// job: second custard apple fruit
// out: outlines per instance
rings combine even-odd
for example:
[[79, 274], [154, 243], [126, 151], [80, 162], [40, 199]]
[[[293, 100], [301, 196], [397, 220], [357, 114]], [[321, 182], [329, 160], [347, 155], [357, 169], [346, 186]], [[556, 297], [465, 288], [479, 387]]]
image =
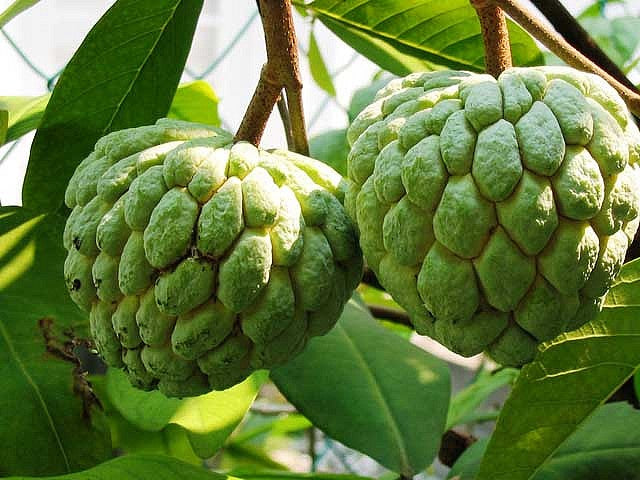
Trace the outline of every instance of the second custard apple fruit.
[[601, 308], [602, 300], [620, 268], [638, 227], [640, 183], [640, 133], [620, 96], [599, 77], [564, 67], [509, 68], [496, 80], [492, 76], [450, 71], [417, 73], [391, 81], [355, 119], [349, 129], [348, 174], [353, 183], [344, 202], [360, 231], [360, 242], [365, 258], [381, 283], [409, 315], [418, 333], [429, 335], [453, 351], [468, 357], [486, 350], [498, 363], [520, 366], [533, 358], [539, 343], [576, 328], [595, 317]]
[[184, 397], [227, 388], [241, 381], [255, 369], [268, 368], [285, 362], [303, 349], [308, 338], [330, 331], [362, 275], [362, 260], [354, 227], [342, 205], [345, 183], [340, 175], [320, 162], [286, 151], [265, 151], [243, 142], [232, 144], [232, 135], [210, 126], [163, 119], [154, 125], [113, 132], [97, 141], [94, 151], [78, 166], [66, 189], [66, 205], [73, 209], [64, 231], [64, 245], [68, 252], [63, 272], [73, 301], [90, 314], [90, 328], [98, 351], [109, 365], [124, 368], [134, 386], [145, 389], [157, 388], [168, 396]]

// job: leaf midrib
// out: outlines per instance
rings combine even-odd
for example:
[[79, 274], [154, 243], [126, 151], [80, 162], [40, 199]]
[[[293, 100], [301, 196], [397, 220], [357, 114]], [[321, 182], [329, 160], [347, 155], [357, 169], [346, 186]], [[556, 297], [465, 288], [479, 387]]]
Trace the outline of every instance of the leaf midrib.
[[160, 29], [156, 39], [128, 86], [126, 91], [116, 106], [114, 112], [102, 131], [101, 137], [110, 129], [124, 102], [129, 97], [134, 85], [154, 52], [160, 40], [163, 36], [169, 23], [175, 18], [175, 15], [178, 8], [183, 2], [183, 0], [179, 0], [172, 9], [172, 13], [168, 16], [166, 22], [164, 22]]
[[342, 326], [338, 326], [337, 330], [346, 338], [349, 345], [353, 351], [358, 362], [367, 374], [366, 375], [373, 387], [374, 391], [378, 398], [379, 402], [382, 406], [382, 410], [387, 418], [391, 426], [391, 432], [398, 445], [401, 459], [403, 473], [412, 475], [411, 468], [405, 443], [397, 424], [395, 417], [385, 400], [381, 387], [376, 377], [368, 365], [361, 352]]
[[18, 355], [2, 319], [0, 317], [0, 335], [7, 345], [10, 356], [18, 366], [20, 371], [24, 376], [28, 384], [32, 387], [46, 417], [48, 423], [55, 438], [58, 447], [64, 460], [67, 472], [71, 472], [70, 463], [60, 437], [56, 428], [52, 417], [40, 389], [27, 370], [26, 367]]
[[412, 43], [394, 36], [386, 32], [374, 31], [370, 26], [361, 24], [361, 23], [348, 20], [341, 16], [336, 14], [331, 10], [316, 8], [311, 4], [305, 6], [310, 7], [321, 14], [331, 18], [336, 21], [346, 24], [372, 35], [394, 41], [407, 47], [426, 52], [436, 57], [442, 58], [469, 68], [477, 68], [477, 66], [463, 59], [450, 55], [445, 54], [443, 51], [431, 49], [423, 45]]

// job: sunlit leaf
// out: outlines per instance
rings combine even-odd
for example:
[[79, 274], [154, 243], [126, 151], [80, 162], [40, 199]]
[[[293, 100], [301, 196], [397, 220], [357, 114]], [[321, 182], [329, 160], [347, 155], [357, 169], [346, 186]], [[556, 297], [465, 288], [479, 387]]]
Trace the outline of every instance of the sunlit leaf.
[[86, 318], [71, 301], [65, 287], [62, 271], [65, 254], [61, 241], [64, 219], [56, 213], [37, 216], [24, 208], [0, 208], [0, 374], [2, 389], [0, 402], [0, 475], [47, 475], [68, 473], [88, 468], [111, 457], [111, 446], [108, 429], [102, 412], [81, 372], [73, 354], [72, 335], [86, 334]]

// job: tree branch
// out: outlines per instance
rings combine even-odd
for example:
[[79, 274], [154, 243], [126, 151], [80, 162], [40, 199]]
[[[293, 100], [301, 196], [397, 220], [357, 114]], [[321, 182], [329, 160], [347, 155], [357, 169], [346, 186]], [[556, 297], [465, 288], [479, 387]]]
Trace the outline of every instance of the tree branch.
[[378, 305], [367, 304], [367, 306], [374, 317], [407, 326], [413, 329], [413, 326], [406, 312], [402, 310], [387, 307]]
[[527, 10], [516, 0], [488, 0], [498, 6], [517, 23], [546, 47], [572, 67], [599, 75], [610, 84], [620, 95], [626, 103], [631, 112], [638, 116], [640, 112], [640, 95], [625, 86], [567, 42], [560, 34], [549, 28]]
[[298, 52], [290, 0], [257, 0], [264, 30], [267, 55], [267, 62], [263, 67], [258, 85], [235, 137], [235, 141], [246, 140], [258, 146], [269, 117], [284, 87], [286, 91], [294, 151], [308, 155], [308, 142], [306, 134], [301, 95], [302, 85], [298, 61]]
[[501, 9], [487, 0], [470, 0], [470, 2], [475, 9], [481, 25], [485, 56], [485, 66], [487, 73], [497, 78], [503, 71], [512, 66], [512, 62], [508, 31], [505, 16]]
[[287, 144], [288, 149], [294, 149], [294, 143], [292, 133], [291, 121], [284, 92], [282, 92], [277, 102], [278, 111], [282, 122], [285, 133]]
[[638, 92], [635, 86], [624, 73], [609, 57], [559, 0], [531, 0], [536, 7], [547, 19], [553, 26], [569, 43], [627, 87], [632, 90]]

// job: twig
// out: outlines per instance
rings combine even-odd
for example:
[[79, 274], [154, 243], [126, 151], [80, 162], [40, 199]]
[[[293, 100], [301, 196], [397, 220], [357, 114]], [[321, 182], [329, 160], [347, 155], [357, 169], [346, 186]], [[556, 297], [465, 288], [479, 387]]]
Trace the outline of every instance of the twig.
[[549, 28], [527, 10], [516, 0], [489, 0], [499, 7], [517, 23], [545, 46], [569, 65], [575, 68], [597, 74], [609, 83], [621, 96], [634, 115], [640, 115], [640, 95], [634, 92], [619, 82], [613, 77], [568, 43], [561, 35]]
[[374, 317], [386, 320], [413, 328], [413, 326], [406, 312], [396, 309], [383, 306], [375, 305], [368, 304], [367, 306]]
[[501, 9], [487, 0], [470, 0], [470, 2], [475, 9], [480, 22], [484, 44], [485, 58], [485, 66], [487, 73], [497, 78], [503, 71], [512, 66], [512, 62], [508, 31], [505, 16]]
[[448, 430], [443, 435], [440, 448], [438, 455], [439, 460], [446, 466], [452, 467], [465, 450], [478, 440], [474, 436], [454, 431], [455, 430]]
[[268, 119], [284, 87], [286, 91], [287, 103], [290, 116], [293, 150], [299, 153], [308, 154], [308, 142], [306, 134], [301, 95], [302, 85], [298, 61], [298, 53], [290, 0], [257, 0], [264, 30], [267, 55], [267, 62], [263, 67], [258, 85], [235, 137], [235, 141], [246, 140], [258, 146]]
[[625, 74], [609, 57], [559, 0], [531, 0], [536, 7], [547, 19], [553, 26], [568, 42], [602, 68], [623, 84], [632, 90], [638, 92], [638, 90]]
[[284, 92], [283, 91], [277, 101], [277, 105], [279, 113], [283, 126], [286, 138], [288, 148], [293, 150], [294, 145], [291, 127], [291, 121], [286, 101]]

